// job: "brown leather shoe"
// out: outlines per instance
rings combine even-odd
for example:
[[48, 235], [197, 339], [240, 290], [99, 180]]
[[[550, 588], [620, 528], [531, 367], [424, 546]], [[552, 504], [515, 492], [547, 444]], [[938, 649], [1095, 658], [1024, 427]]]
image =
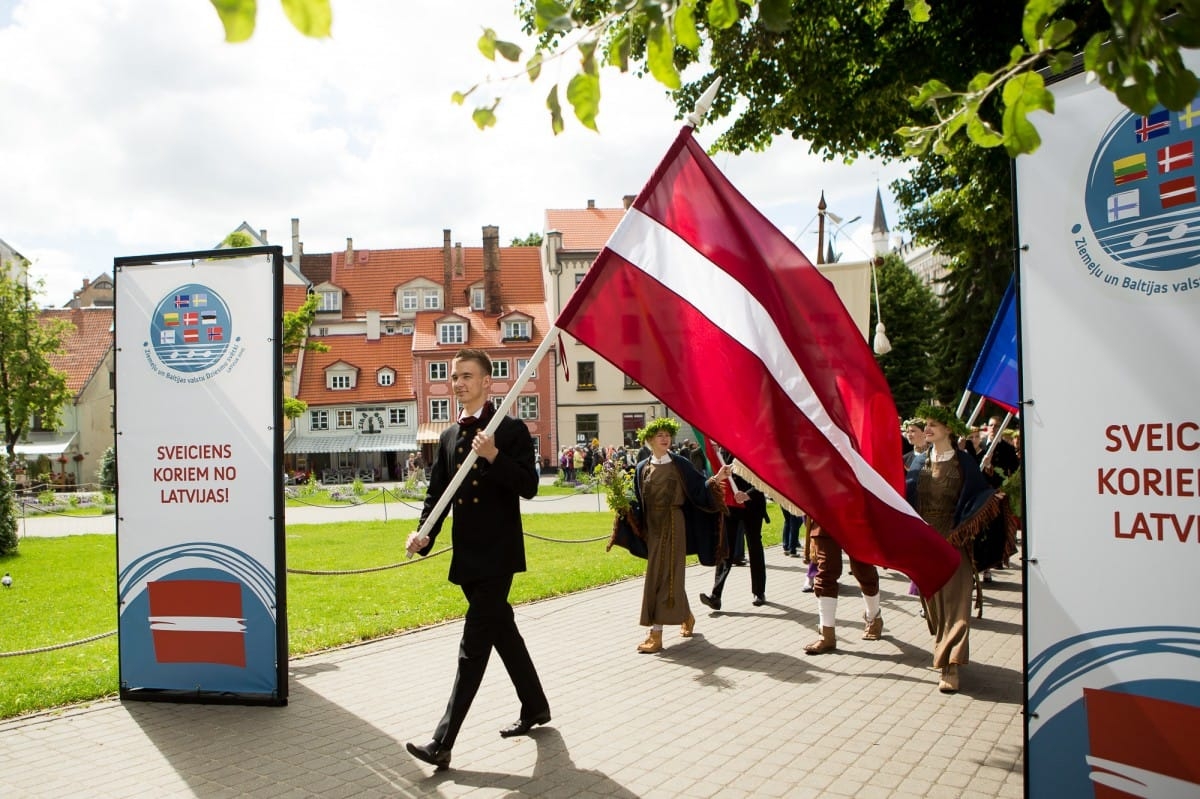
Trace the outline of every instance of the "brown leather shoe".
[[638, 645], [637, 650], [640, 653], [656, 653], [662, 650], [662, 631], [651, 630], [647, 639], [642, 644]]
[[451, 749], [445, 746], [436, 740], [432, 740], [426, 745], [416, 745], [410, 742], [406, 743], [406, 748], [409, 753], [420, 760], [436, 767], [436, 771], [448, 770], [451, 760]]
[[942, 669], [941, 678], [938, 685], [939, 691], [943, 693], [956, 693], [959, 689], [959, 676], [957, 664], [950, 664]]
[[880, 640], [883, 629], [882, 614], [880, 610], [873, 620], [867, 620], [864, 613], [864, 620], [865, 624], [862, 639], [865, 640]]
[[821, 627], [821, 633], [822, 637], [804, 647], [804, 653], [812, 655], [836, 651], [836, 640], [835, 629], [832, 627]]
[[680, 637], [692, 637], [695, 624], [695, 618], [693, 614], [689, 613], [689, 617], [681, 624], [680, 633]]

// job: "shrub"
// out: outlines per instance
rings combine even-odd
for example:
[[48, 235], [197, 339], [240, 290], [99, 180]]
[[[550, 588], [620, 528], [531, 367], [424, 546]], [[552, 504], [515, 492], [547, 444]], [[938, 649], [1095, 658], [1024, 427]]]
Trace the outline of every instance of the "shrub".
[[7, 555], [15, 552], [19, 542], [16, 509], [13, 493], [13, 483], [9, 467], [8, 459], [0, 454], [0, 555]]
[[366, 491], [364, 482], [361, 479], [357, 478], [352, 482], [352, 492], [354, 496], [362, 496]]
[[110, 446], [103, 453], [98, 465], [96, 477], [102, 491], [115, 494], [117, 489], [117, 477], [115, 447]]

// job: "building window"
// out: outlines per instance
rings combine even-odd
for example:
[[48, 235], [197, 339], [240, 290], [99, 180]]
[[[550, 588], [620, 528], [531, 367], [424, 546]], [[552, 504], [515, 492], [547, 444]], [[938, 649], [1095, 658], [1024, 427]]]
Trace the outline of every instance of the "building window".
[[429, 380], [435, 382], [448, 380], [448, 366], [447, 362], [430, 362], [428, 368]]
[[341, 309], [341, 293], [338, 291], [323, 291], [318, 293], [320, 298], [318, 306], [317, 312], [339, 312]]
[[595, 377], [595, 362], [587, 361], [579, 361], [577, 364], [577, 373], [578, 377], [577, 388], [580, 390], [596, 390]]
[[394, 381], [394, 374], [389, 370], [382, 370], [378, 376], [378, 384], [385, 387], [393, 385]]
[[438, 310], [443, 307], [442, 300], [442, 293], [440, 289], [429, 289], [424, 292], [424, 309], [429, 310]]
[[465, 325], [462, 323], [443, 323], [438, 327], [439, 337], [438, 335], [439, 344], [462, 344], [465, 340]]
[[503, 337], [505, 340], [524, 339], [529, 339], [530, 335], [529, 328], [529, 322], [526, 320], [514, 320], [504, 322], [504, 333]]
[[507, 379], [509, 376], [509, 360], [492, 360], [492, 375], [493, 379]]
[[538, 418], [538, 395], [522, 395], [517, 397], [518, 413], [518, 418], [525, 420], [533, 420]]
[[623, 413], [622, 418], [622, 429], [624, 446], [637, 448], [639, 444], [637, 437], [639, 430], [645, 426], [645, 413]]
[[578, 287], [582, 281], [586, 273], [584, 272], [575, 272], [574, 278], [575, 286]]
[[588, 444], [593, 440], [599, 438], [599, 427], [598, 414], [576, 414], [576, 444]]
[[[522, 374], [529, 362], [529, 359], [518, 358], [516, 361], [516, 370], [518, 375]], [[537, 377], [537, 372], [535, 367], [530, 373], [529, 378], [532, 379]]]
[[641, 385], [635, 380], [628, 375], [624, 375], [624, 389], [640, 389]]
[[403, 289], [401, 296], [401, 311], [416, 311], [418, 308], [418, 292], [414, 289]]
[[[490, 402], [493, 407], [493, 409], [498, 410], [503, 402], [504, 398], [502, 395], [496, 395], [491, 397], [490, 398]], [[514, 412], [510, 408], [510, 413]]]
[[408, 424], [406, 408], [391, 408], [389, 411], [389, 426], [407, 426]]
[[329, 327], [317, 327], [317, 335], [323, 337], [329, 335]]
[[328, 415], [328, 411], [324, 410], [312, 410], [310, 413], [310, 429], [314, 431], [329, 430]]
[[484, 290], [481, 288], [471, 288], [471, 306], [473, 310], [484, 310]]
[[348, 374], [335, 374], [329, 376], [329, 388], [336, 390], [344, 390], [352, 388], [351, 376]]
[[450, 421], [450, 403], [449, 399], [430, 399], [430, 420], [433, 422], [443, 422]]
[[353, 410], [338, 410], [336, 413], [336, 427], [340, 429], [345, 428], [349, 428], [353, 426]]

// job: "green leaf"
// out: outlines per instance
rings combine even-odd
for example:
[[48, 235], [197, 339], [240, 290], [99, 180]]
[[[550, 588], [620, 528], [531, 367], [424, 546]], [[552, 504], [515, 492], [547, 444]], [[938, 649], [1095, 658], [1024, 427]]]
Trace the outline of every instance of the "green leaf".
[[475, 109], [472, 114], [472, 119], [480, 130], [484, 130], [489, 127], [493, 127], [496, 123], [496, 116], [494, 112], [496, 104], [491, 107], [483, 107]]
[[283, 11], [296, 29], [307, 36], [317, 38], [326, 38], [330, 36], [332, 21], [332, 12], [329, 0], [282, 0]]
[[996, 77], [994, 73], [981, 72], [976, 74], [968, 84], [967, 91], [971, 93], [979, 93], [986, 89]]
[[930, 7], [925, 0], [905, 0], [905, 8], [909, 15], [911, 21], [915, 23], [924, 23], [929, 21], [930, 17]]
[[1067, 45], [1077, 29], [1076, 22], [1069, 20], [1055, 20], [1044, 32], [1042, 39], [1046, 49], [1055, 49]]
[[966, 126], [968, 138], [978, 146], [989, 148], [998, 146], [1004, 142], [1004, 137], [994, 130], [994, 128], [976, 114], [968, 120]]
[[534, 54], [528, 59], [525, 66], [526, 72], [531, 82], [536, 82], [539, 77], [543, 61], [543, 55], [541, 50], [535, 50]]
[[679, 46], [683, 47], [694, 53], [698, 52], [701, 42], [695, 22], [694, 13], [695, 15], [696, 0], [682, 0], [676, 10], [674, 16], [673, 23], [675, 39]]
[[1171, 110], [1181, 110], [1196, 96], [1200, 83], [1195, 75], [1185, 67], [1178, 53], [1170, 57], [1161, 56], [1161, 67], [1155, 78], [1155, 90], [1160, 103]]
[[495, 61], [495, 55], [497, 35], [495, 31], [490, 28], [486, 28], [477, 43], [477, 47], [484, 57], [492, 61]]
[[759, 7], [759, 20], [765, 29], [772, 32], [779, 33], [786, 31], [791, 27], [792, 21], [791, 3], [787, 0], [760, 0]]
[[1005, 147], [1011, 157], [1034, 152], [1040, 145], [1040, 138], [1035, 126], [1026, 118], [1029, 113], [1038, 110], [1054, 113], [1055, 103], [1053, 94], [1046, 89], [1042, 76], [1035, 72], [1026, 72], [1015, 76], [1005, 83], [1002, 92], [1004, 106], [1003, 121], [1003, 135]]
[[632, 41], [629, 26], [624, 26], [615, 32], [609, 42], [606, 61], [608, 65], [615, 66], [622, 72], [628, 72]]
[[546, 105], [550, 112], [551, 116], [551, 125], [554, 135], [560, 134], [564, 129], [564, 123], [558, 93], [558, 86], [556, 83], [551, 89], [546, 98]]
[[210, 0], [218, 15], [224, 28], [226, 42], [233, 43], [245, 41], [251, 38], [255, 28], [256, 14], [256, 0]]
[[501, 40], [495, 41], [495, 47], [506, 60], [515, 63], [519, 61], [522, 51], [521, 47], [513, 43]]
[[535, 27], [540, 32], [568, 32], [574, 28], [574, 23], [571, 19], [568, 8], [555, 0], [538, 0], [535, 4]]
[[732, 26], [738, 19], [737, 0], [712, 0], [709, 5], [707, 13], [707, 21], [712, 28], [723, 30]]
[[566, 94], [568, 102], [572, 105], [577, 119], [586, 127], [594, 131], [598, 130], [596, 122], [596, 118], [599, 112], [600, 92], [600, 82], [598, 76], [584, 73], [580, 73], [574, 76], [569, 82]]
[[935, 79], [927, 82], [917, 89], [917, 93], [909, 97], [909, 101], [913, 108], [918, 108], [930, 102], [931, 100], [953, 96], [954, 92], [944, 82]]
[[591, 75], [598, 75], [598, 68], [595, 56], [595, 50], [598, 43], [593, 39], [580, 41], [577, 46], [581, 56], [580, 61], [582, 71]]
[[1043, 33], [1051, 18], [1063, 4], [1064, 0], [1027, 0], [1022, 21], [1022, 34], [1028, 49], [1032, 52], [1039, 52], [1043, 49], [1039, 42], [1043, 37]]
[[646, 61], [652, 75], [662, 84], [673, 90], [679, 89], [681, 85], [680, 76], [674, 64], [674, 43], [670, 31], [666, 25], [652, 25], [647, 33], [647, 50]]

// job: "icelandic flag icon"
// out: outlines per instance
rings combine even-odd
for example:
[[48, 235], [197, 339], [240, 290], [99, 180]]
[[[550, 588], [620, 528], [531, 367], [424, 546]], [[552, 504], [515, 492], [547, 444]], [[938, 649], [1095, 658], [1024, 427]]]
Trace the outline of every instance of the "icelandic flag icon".
[[1137, 142], [1142, 143], [1158, 137], [1170, 134], [1170, 116], [1167, 110], [1163, 109], [1146, 116], [1140, 117], [1135, 123], [1135, 134]]
[[190, 295], [184, 294], [178, 294], [174, 300], [174, 306], [177, 308], [185, 308], [190, 306]]
[[1106, 202], [1108, 222], [1114, 222], [1140, 216], [1140, 210], [1139, 193], [1137, 189], [1112, 194]]
[[149, 620], [156, 662], [161, 663], [210, 663], [241, 667], [246, 665], [245, 635], [246, 631], [242, 605], [242, 586], [239, 582], [212, 580], [162, 580], [148, 583], [149, 601]]

